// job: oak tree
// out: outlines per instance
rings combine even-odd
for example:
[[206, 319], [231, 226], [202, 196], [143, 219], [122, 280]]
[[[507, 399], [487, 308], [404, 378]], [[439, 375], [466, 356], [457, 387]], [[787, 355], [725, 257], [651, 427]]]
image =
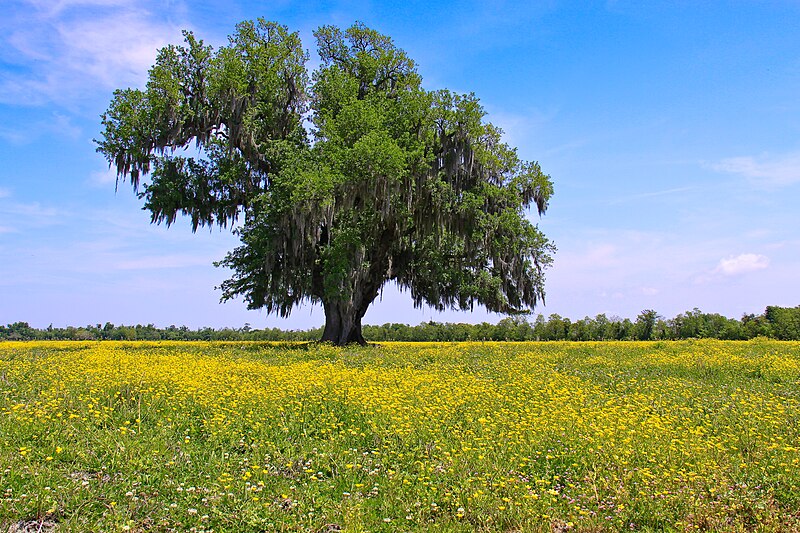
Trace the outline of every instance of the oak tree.
[[173, 224], [180, 214], [190, 217], [193, 230], [210, 225], [233, 228], [242, 242], [219, 263], [232, 270], [232, 277], [221, 285], [223, 300], [242, 296], [249, 307], [286, 316], [301, 302], [322, 303], [326, 320], [322, 341], [363, 343], [360, 321], [387, 281], [409, 290], [415, 305], [468, 309], [477, 303], [502, 314], [522, 312], [544, 299], [544, 270], [552, 262], [553, 245], [527, 217], [530, 208], [543, 215], [553, 190], [551, 181], [536, 162], [521, 161], [515, 149], [502, 142], [502, 131], [484, 120], [485, 113], [475, 95], [425, 90], [414, 62], [389, 38], [359, 23], [345, 30], [326, 25], [314, 32], [321, 64], [310, 76], [306, 66], [308, 57], [297, 34], [278, 24], [262, 20], [240, 23], [226, 45], [216, 50], [186, 31], [184, 44], [161, 48], [144, 89], [117, 90], [102, 120], [103, 132], [97, 148], [115, 169], [119, 180], [130, 182], [157, 223]]

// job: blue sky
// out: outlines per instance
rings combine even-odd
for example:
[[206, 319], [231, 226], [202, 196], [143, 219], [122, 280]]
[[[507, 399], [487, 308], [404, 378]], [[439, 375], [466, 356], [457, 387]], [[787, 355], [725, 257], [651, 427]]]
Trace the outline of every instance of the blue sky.
[[[540, 226], [559, 248], [547, 282], [547, 304], [534, 312], [578, 318], [600, 314], [633, 318], [645, 308], [670, 317], [695, 307], [733, 317], [762, 312], [767, 305], [800, 305], [800, 41], [797, 37], [798, 2], [535, 2], [234, 2], [106, 0], [6, 0], [0, 26], [0, 324], [22, 320], [38, 327], [111, 323], [204, 326], [308, 328], [323, 323], [322, 309], [305, 306], [285, 320], [246, 309], [241, 302], [220, 303], [216, 287], [228, 274], [211, 265], [237, 244], [235, 236], [221, 231], [191, 233], [187, 221], [168, 229], [153, 225], [127, 186], [115, 193], [114, 178], [91, 141], [99, 134], [99, 119], [115, 88], [141, 87], [159, 46], [180, 41], [180, 29], [190, 29], [211, 44], [222, 44], [237, 22], [262, 16], [299, 31], [315, 65], [312, 31], [321, 24], [347, 26], [358, 19], [388, 35], [417, 62], [426, 87], [477, 93], [492, 120], [524, 159], [537, 160], [554, 181], [556, 194]], [[413, 309], [410, 298], [389, 285], [364, 318], [366, 323], [438, 321], [497, 321], [498, 315]]]

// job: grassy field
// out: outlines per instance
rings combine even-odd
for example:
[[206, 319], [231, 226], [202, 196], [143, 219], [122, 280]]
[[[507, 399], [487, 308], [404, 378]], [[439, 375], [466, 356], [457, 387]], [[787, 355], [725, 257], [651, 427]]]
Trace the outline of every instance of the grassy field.
[[749, 342], [384, 344], [380, 347], [338, 349], [329, 346], [232, 343], [0, 343], [0, 531], [551, 531], [686, 530], [745, 531], [800, 531], [800, 344], [758, 340]]

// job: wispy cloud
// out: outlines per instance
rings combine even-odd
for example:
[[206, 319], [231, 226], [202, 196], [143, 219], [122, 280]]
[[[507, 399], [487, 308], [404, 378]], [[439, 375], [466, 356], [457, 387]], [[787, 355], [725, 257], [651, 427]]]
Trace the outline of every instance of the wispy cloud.
[[67, 215], [65, 211], [53, 207], [45, 206], [38, 202], [23, 203], [3, 201], [0, 205], [0, 224], [4, 229], [0, 231], [3, 233], [13, 233], [17, 232], [17, 228], [39, 228], [51, 226], [61, 223]]
[[61, 211], [55, 208], [43, 206], [38, 202], [34, 202], [25, 204], [19, 203], [13, 204], [6, 206], [0, 208], [0, 213], [23, 216], [33, 218], [52, 218], [60, 215]]
[[0, 137], [12, 144], [17, 145], [24, 145], [37, 141], [41, 136], [52, 134], [61, 138], [68, 138], [75, 139], [79, 137], [81, 133], [81, 129], [75, 125], [70, 117], [59, 113], [53, 113], [49, 118], [42, 120], [38, 120], [23, 124], [15, 124], [13, 128], [9, 127], [0, 127]]
[[11, 196], [11, 192], [9, 189], [0, 187], [0, 198], [6, 198]]
[[194, 266], [208, 266], [213, 262], [214, 258], [194, 255], [176, 255], [164, 255], [144, 257], [122, 261], [116, 264], [115, 268], [121, 270], [144, 270], [161, 269], [184, 268]]
[[647, 192], [625, 196], [613, 200], [609, 202], [610, 205], [614, 205], [644, 199], [678, 194], [693, 191], [699, 188], [695, 186], [687, 186], [683, 187], [673, 188], [663, 190]]
[[163, 20], [145, 7], [148, 3], [131, 0], [64, 0], [55, 2], [40, 0], [25, 0], [12, 3], [5, 23], [0, 23], [0, 29], [6, 36], [0, 43], [0, 53], [5, 60], [17, 67], [0, 72], [0, 103], [36, 105], [52, 102], [70, 105], [85, 95], [126, 85], [141, 85], [158, 49], [168, 43], [180, 41], [180, 28], [185, 26]]
[[[488, 120], [503, 131], [503, 141], [510, 145], [518, 148], [522, 158], [526, 159], [525, 154], [532, 152], [536, 148], [534, 156], [538, 157], [541, 153], [540, 145], [544, 140], [543, 132], [547, 129], [547, 125], [557, 117], [558, 109], [543, 110], [534, 108], [522, 112], [516, 111], [510, 112], [505, 110], [487, 106]], [[568, 150], [580, 146], [582, 141], [574, 144], [558, 146], [556, 151]]]
[[590, 245], [587, 249], [584, 256], [584, 259], [587, 263], [601, 268], [614, 267], [620, 264], [620, 252], [617, 245], [604, 243]]
[[70, 8], [80, 6], [84, 7], [89, 6], [98, 6], [102, 7], [115, 6], [121, 6], [130, 3], [126, 0], [37, 0], [28, 0], [28, 3], [34, 7], [37, 11], [48, 14], [51, 16], [55, 16]]
[[100, 186], [104, 187], [112, 183], [116, 183], [117, 176], [116, 172], [114, 168], [108, 168], [101, 171], [96, 171], [91, 173], [89, 178], [89, 182], [93, 185]]
[[762, 242], [731, 254], [742, 242], [741, 234], [731, 236], [700, 232], [677, 224], [672, 232], [656, 231], [634, 231], [611, 228], [594, 228], [589, 231], [566, 234], [558, 241], [559, 247], [554, 266], [547, 274], [547, 304], [545, 314], [553, 312], [572, 317], [603, 312], [612, 315], [634, 317], [641, 309], [653, 308], [668, 317], [696, 307], [733, 316], [749, 309], [757, 309], [776, 301], [785, 301], [785, 297], [777, 298], [772, 286], [783, 285], [785, 295], [794, 295], [791, 269], [787, 266], [793, 262], [791, 251], [774, 251], [774, 258]]
[[721, 259], [716, 267], [711, 273], [726, 276], [733, 276], [756, 271], [768, 268], [770, 261], [768, 257], [759, 254], [750, 253], [746, 253]]
[[773, 186], [785, 186], [800, 182], [800, 151], [781, 155], [742, 156], [724, 159], [709, 166], [716, 171], [741, 175], [751, 180]]

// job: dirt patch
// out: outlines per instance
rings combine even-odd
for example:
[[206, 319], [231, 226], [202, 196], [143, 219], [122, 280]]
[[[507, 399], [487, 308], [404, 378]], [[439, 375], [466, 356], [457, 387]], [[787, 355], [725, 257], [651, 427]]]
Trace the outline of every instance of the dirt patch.
[[55, 531], [57, 526], [55, 522], [45, 519], [41, 519], [39, 520], [28, 520], [20, 521], [10, 525], [6, 531], [9, 533], [47, 533]]

